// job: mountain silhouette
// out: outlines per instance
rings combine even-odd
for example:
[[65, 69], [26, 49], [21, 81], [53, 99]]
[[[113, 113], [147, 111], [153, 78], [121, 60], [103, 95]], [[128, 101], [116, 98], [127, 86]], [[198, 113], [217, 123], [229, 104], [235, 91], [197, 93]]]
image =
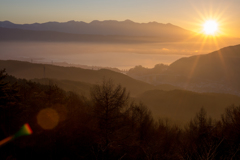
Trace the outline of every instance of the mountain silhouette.
[[54, 22], [39, 23], [29, 24], [15, 24], [8, 21], [4, 21], [0, 22], [0, 27], [7, 28], [12, 28], [29, 30], [42, 31], [54, 31], [68, 33], [79, 34], [100, 35], [104, 35], [139, 36], [174, 36], [185, 37], [193, 34], [192, 32], [171, 24], [170, 23], [166, 24], [159, 23], [155, 22], [143, 23], [137, 23], [129, 20], [123, 21], [115, 21], [113, 20], [99, 21], [96, 20], [89, 23], [73, 21], [63, 22], [64, 23]]

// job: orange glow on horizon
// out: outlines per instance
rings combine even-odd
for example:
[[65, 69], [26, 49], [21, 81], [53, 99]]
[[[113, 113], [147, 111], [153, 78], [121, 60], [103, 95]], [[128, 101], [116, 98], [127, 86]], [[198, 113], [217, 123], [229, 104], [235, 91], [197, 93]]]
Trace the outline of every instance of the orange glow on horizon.
[[[195, 34], [194, 34], [187, 40], [192, 40], [197, 41], [201, 43], [201, 46], [198, 48], [196, 48], [197, 52], [195, 52], [201, 54], [205, 46], [209, 45], [210, 44], [214, 45], [215, 47], [219, 49], [222, 44], [227, 44], [228, 39], [226, 38], [230, 36], [230, 35], [227, 28], [228, 24], [228, 20], [227, 22], [228, 17], [223, 17], [225, 16], [226, 6], [218, 8], [215, 5], [214, 11], [212, 7], [207, 10], [205, 8], [204, 12], [200, 12], [198, 8], [195, 8], [196, 12], [198, 13], [199, 17], [198, 19], [194, 18], [196, 22], [191, 22], [192, 25], [196, 27]], [[188, 76], [188, 80], [184, 83], [186, 87], [190, 83], [191, 79], [194, 75], [196, 67], [197, 67], [200, 56], [197, 56], [192, 67]], [[223, 57], [221, 52], [218, 52], [219, 57], [222, 67], [225, 72], [226, 75], [229, 76], [226, 72], [226, 68], [225, 61]]]

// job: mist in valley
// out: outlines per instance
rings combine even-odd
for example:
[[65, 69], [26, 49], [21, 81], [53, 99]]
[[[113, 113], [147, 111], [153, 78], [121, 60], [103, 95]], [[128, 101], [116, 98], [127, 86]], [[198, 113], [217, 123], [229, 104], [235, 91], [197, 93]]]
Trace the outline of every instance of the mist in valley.
[[161, 63], [166, 64], [170, 64], [175, 61], [183, 57], [188, 57], [194, 55], [205, 54], [217, 50], [230, 44], [235, 44], [238, 42], [234, 41], [226, 43], [222, 43], [217, 45], [217, 47], [215, 43], [208, 43], [204, 44], [199, 42], [189, 42], [185, 42], [159, 43], [138, 43], [134, 44], [120, 43], [97, 43], [63, 42], [0, 42], [0, 59], [5, 60], [16, 60], [27, 61], [37, 63], [50, 63], [65, 62], [71, 64], [92, 66], [109, 67], [123, 69], [129, 69], [139, 65], [149, 68], [153, 68], [157, 64]]

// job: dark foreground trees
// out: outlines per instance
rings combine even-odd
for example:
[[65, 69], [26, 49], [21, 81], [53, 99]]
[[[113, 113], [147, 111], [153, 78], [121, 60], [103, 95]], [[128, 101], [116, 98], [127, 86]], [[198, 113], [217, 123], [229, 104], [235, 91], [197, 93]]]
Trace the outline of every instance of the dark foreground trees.
[[123, 134], [121, 132], [126, 128], [125, 119], [126, 121], [125, 113], [127, 109], [128, 105], [129, 95], [126, 91], [126, 88], [124, 88], [120, 85], [115, 86], [112, 80], [104, 80], [101, 85], [96, 85], [92, 88], [91, 93], [91, 101], [93, 105], [92, 107], [93, 115], [94, 120], [95, 118], [96, 126], [95, 131], [97, 134], [97, 138], [98, 144], [95, 150], [99, 151], [100, 149], [102, 155], [104, 153], [103, 159], [109, 159], [109, 149], [116, 147], [115, 145], [124, 138]]
[[[90, 98], [83, 97], [71, 92], [66, 92], [54, 85], [43, 85], [25, 80], [21, 80], [8, 76], [2, 70], [0, 81], [1, 104], [0, 105], [0, 136], [2, 139], [16, 132], [24, 123], [28, 122], [33, 130], [32, 136], [21, 137], [9, 143], [4, 146], [0, 147], [0, 159], [101, 159], [152, 159], [200, 159], [240, 159], [240, 106], [232, 106], [226, 109], [221, 120], [217, 121], [208, 117], [206, 111], [202, 108], [185, 128], [180, 128], [161, 119], [156, 121], [152, 116], [151, 113], [144, 104], [132, 102], [127, 91], [123, 86], [114, 84], [111, 80], [105, 80], [100, 84], [93, 87]], [[51, 129], [43, 129], [38, 123], [37, 118], [40, 111], [45, 109], [50, 109], [55, 110], [59, 117], [57, 126]]]
[[96, 159], [174, 159], [178, 158], [178, 146], [179, 142], [178, 139], [180, 135], [180, 130], [178, 127], [169, 125], [163, 121], [159, 120], [158, 122], [154, 121], [151, 113], [144, 104], [139, 103], [130, 102], [129, 94], [127, 93], [125, 88], [120, 85], [116, 85], [110, 80], [104, 80], [102, 84], [94, 86], [91, 92], [91, 97], [90, 101], [92, 102], [93, 119], [95, 120], [94, 131], [95, 135], [95, 142], [96, 144], [93, 148], [94, 154]]
[[[101, 85], [96, 85], [92, 88], [91, 93], [91, 97], [90, 101], [92, 105], [92, 130], [95, 136], [94, 135], [95, 142], [92, 147], [93, 155], [94, 153], [96, 159], [152, 159], [156, 158], [165, 157], [170, 150], [174, 151], [173, 146], [171, 140], [175, 138], [177, 132], [173, 132], [172, 137], [167, 133], [172, 129], [163, 123], [157, 122], [155, 123], [150, 111], [142, 104], [135, 103], [130, 101], [129, 94], [124, 87], [120, 85], [116, 85], [110, 80], [104, 80]], [[172, 152], [173, 153], [170, 157], [176, 154]]]

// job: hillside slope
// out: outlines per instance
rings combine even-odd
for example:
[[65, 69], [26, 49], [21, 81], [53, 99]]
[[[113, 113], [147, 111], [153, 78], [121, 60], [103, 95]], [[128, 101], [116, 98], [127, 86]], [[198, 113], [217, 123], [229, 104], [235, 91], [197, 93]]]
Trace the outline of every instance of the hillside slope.
[[219, 119], [224, 112], [225, 108], [229, 106], [234, 104], [236, 105], [240, 105], [240, 97], [234, 95], [214, 93], [198, 93], [189, 91], [181, 90], [164, 91], [158, 90], [150, 90], [152, 91], [147, 91], [140, 95], [135, 99], [142, 102], [147, 105], [152, 112], [155, 118], [167, 118], [179, 124], [183, 124], [187, 122], [194, 117], [197, 112], [203, 107], [207, 111], [207, 115], [215, 119]]
[[30, 63], [28, 62], [14, 61], [10, 60], [6, 61], [0, 60], [0, 68], [6, 68], [7, 73], [14, 76], [18, 78], [33, 79], [37, 78], [38, 79], [45, 78], [63, 80], [78, 81], [92, 84], [101, 83], [104, 78], [107, 79], [111, 78], [116, 84], [120, 84], [125, 87], [130, 91], [132, 95], [135, 95], [143, 92], [149, 90], [154, 89], [154, 86], [137, 80], [135, 80], [123, 74], [108, 70], [104, 69], [98, 70], [92, 70], [70, 67], [63, 67], [51, 65], [41, 64]]
[[158, 75], [156, 83], [159, 84], [163, 83], [164, 84], [169, 84], [181, 87], [185, 89], [200, 92], [213, 92], [228, 93], [238, 95], [240, 95], [240, 45], [235, 45], [237, 46], [233, 46], [227, 47], [222, 49], [208, 54], [188, 57], [189, 58], [182, 58], [174, 62], [168, 67], [166, 71]]
[[138, 102], [143, 102], [152, 112], [155, 118], [168, 118], [180, 124], [184, 124], [194, 117], [201, 107], [205, 107], [210, 117], [219, 119], [225, 108], [233, 104], [240, 105], [240, 97], [234, 95], [213, 93], [198, 93], [184, 90], [180, 90], [176, 87], [169, 85], [162, 84], [162, 85], [155, 86], [139, 81], [133, 79], [123, 74], [104, 69], [99, 71], [70, 67], [62, 67], [50, 65], [16, 61], [4, 61], [0, 60], [0, 68], [6, 68], [8, 74], [20, 78], [30, 79], [33, 81], [43, 84], [55, 84], [66, 91], [73, 91], [81, 95], [88, 96], [92, 84], [101, 83], [104, 78], [106, 79], [111, 78], [116, 84], [120, 84], [125, 87], [130, 91], [130, 96]]

